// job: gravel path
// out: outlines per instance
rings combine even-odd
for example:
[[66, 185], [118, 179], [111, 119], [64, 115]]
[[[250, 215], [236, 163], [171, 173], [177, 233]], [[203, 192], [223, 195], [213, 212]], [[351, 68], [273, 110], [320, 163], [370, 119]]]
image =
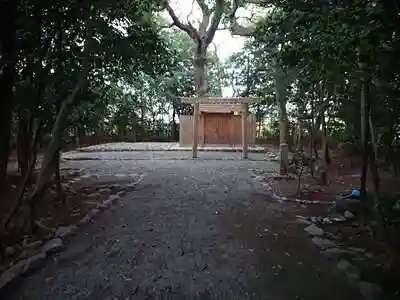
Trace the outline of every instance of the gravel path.
[[[8, 292], [2, 299], [30, 299], [34, 300], [81, 299], [268, 299], [359, 299], [359, 295], [351, 289], [314, 247], [299, 226], [293, 223], [290, 204], [281, 204], [269, 201], [263, 193], [261, 185], [254, 180], [255, 172], [276, 169], [275, 163], [259, 160], [246, 161], [231, 159], [182, 160], [174, 159], [176, 153], [171, 154], [171, 159], [165, 154], [162, 159], [137, 159], [131, 154], [119, 154], [120, 157], [93, 154], [85, 154], [103, 160], [90, 160], [68, 161], [68, 166], [83, 168], [87, 174], [108, 176], [112, 174], [142, 174], [144, 178], [134, 191], [121, 198], [118, 204], [109, 211], [103, 213], [94, 223], [87, 226], [71, 241], [66, 250], [49, 260], [45, 267], [24, 280], [20, 288]], [[137, 157], [146, 157], [146, 153], [138, 153]]]

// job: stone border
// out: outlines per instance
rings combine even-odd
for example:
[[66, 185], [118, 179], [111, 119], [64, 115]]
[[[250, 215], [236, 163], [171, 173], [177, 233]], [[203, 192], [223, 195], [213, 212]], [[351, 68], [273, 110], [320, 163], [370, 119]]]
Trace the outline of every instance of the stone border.
[[[118, 201], [122, 197], [126, 195], [127, 191], [119, 191], [118, 193], [110, 195], [107, 199], [101, 203], [98, 203], [95, 208], [91, 209], [78, 223], [67, 226], [59, 227], [55, 232], [52, 238], [46, 241], [39, 249], [40, 250], [28, 257], [15, 262], [13, 265], [0, 274], [0, 292], [8, 287], [17, 283], [27, 275], [43, 266], [46, 259], [51, 257], [55, 253], [59, 252], [65, 248], [65, 242], [77, 233], [80, 228], [89, 223], [93, 223], [94, 219], [102, 212]], [[134, 187], [142, 181], [143, 177], [142, 175], [137, 181], [126, 185], [126, 187]]]
[[[299, 215], [296, 216], [296, 220], [295, 222], [304, 226], [304, 230], [311, 239], [312, 243], [319, 249], [321, 254], [330, 259], [340, 259], [337, 263], [336, 268], [345, 275], [350, 284], [357, 288], [365, 300], [379, 300], [383, 294], [382, 289], [377, 285], [373, 283], [361, 280], [359, 270], [355, 265], [340, 257], [347, 254], [349, 256], [362, 255], [369, 258], [370, 253], [366, 253], [365, 249], [349, 247], [346, 249], [340, 248], [335, 241], [337, 237], [331, 233], [325, 231], [317, 225], [322, 224], [331, 224], [345, 222], [354, 219], [355, 215], [349, 211], [345, 210], [342, 216], [326, 217], [306, 217]], [[297, 199], [280, 196], [273, 192], [270, 182], [263, 182], [262, 180], [266, 176], [259, 175], [255, 175], [256, 181], [260, 182], [267, 193], [266, 194], [274, 201], [281, 203], [295, 203], [311, 205], [312, 204], [334, 205], [335, 201], [318, 201]], [[271, 177], [277, 177], [272, 174]]]
[[[232, 157], [212, 157], [202, 158], [201, 156], [195, 159], [191, 157], [182, 157], [176, 158], [178, 157], [171, 158], [165, 157], [167, 158], [152, 158], [154, 157], [144, 158], [95, 158], [87, 157], [81, 156], [83, 157], [62, 157], [62, 160], [67, 161], [96, 161], [103, 160], [111, 161], [109, 160], [122, 161], [147, 161], [151, 160], [162, 161], [205, 161], [238, 161], [238, 158]], [[250, 161], [273, 162], [278, 162], [279, 160], [275, 158], [267, 157], [260, 159], [250, 157], [244, 160], [246, 161]], [[85, 152], [88, 153], [90, 152]]]
[[[171, 152], [175, 151], [176, 152], [183, 151], [187, 152], [192, 151], [192, 148], [186, 147], [173, 147], [171, 148], [164, 148], [166, 149], [160, 148], [135, 148], [107, 149], [101, 148], [95, 149], [79, 148], [75, 150], [78, 152], [85, 152], [89, 153], [100, 152], [139, 152], [143, 151], [156, 152]], [[204, 152], [242, 152], [242, 148], [219, 148], [215, 147], [203, 148], [199, 147], [197, 151]], [[263, 149], [253, 148], [249, 147], [248, 150], [249, 153], [268, 153]]]
[[358, 289], [365, 300], [379, 300], [383, 295], [383, 291], [379, 286], [373, 283], [361, 280], [359, 269], [353, 264], [342, 256], [348, 256], [353, 257], [357, 255], [368, 256], [369, 254], [365, 252], [365, 249], [360, 248], [348, 247], [345, 249], [342, 248], [334, 241], [336, 237], [331, 233], [325, 231], [317, 225], [317, 223], [328, 224], [338, 223], [353, 219], [355, 216], [345, 215], [341, 218], [334, 218], [322, 217], [318, 218], [314, 217], [309, 217], [297, 216], [297, 223], [305, 225], [304, 231], [306, 232], [311, 239], [312, 243], [319, 249], [321, 254], [330, 259], [339, 260], [336, 265], [336, 268], [345, 275], [349, 283]]
[[270, 195], [272, 199], [277, 201], [278, 202], [289, 202], [303, 204], [318, 204], [331, 205], [335, 202], [333, 201], [326, 201], [312, 200], [308, 200], [292, 198], [288, 198], [283, 196], [279, 196], [274, 193], [273, 193]]

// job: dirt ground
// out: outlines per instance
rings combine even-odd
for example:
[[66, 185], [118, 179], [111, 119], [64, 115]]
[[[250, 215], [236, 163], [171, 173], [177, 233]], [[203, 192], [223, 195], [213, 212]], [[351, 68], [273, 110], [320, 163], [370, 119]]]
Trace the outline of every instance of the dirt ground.
[[[345, 158], [338, 153], [334, 153], [332, 163], [329, 169], [328, 175], [329, 185], [321, 185], [318, 179], [314, 179], [308, 174], [302, 177], [300, 181], [300, 191], [299, 191], [298, 179], [294, 174], [289, 178], [277, 178], [269, 181], [269, 188], [273, 194], [290, 199], [306, 199], [312, 201], [321, 202], [313, 205], [299, 206], [297, 210], [298, 215], [320, 218], [338, 216], [334, 206], [334, 200], [344, 194], [349, 194], [352, 188], [360, 188], [360, 159], [356, 157], [354, 158]], [[400, 297], [400, 291], [397, 280], [400, 268], [395, 270], [388, 270], [387, 267], [390, 258], [387, 252], [387, 248], [383, 244], [378, 242], [372, 231], [370, 221], [363, 216], [358, 217], [342, 223], [328, 224], [321, 225], [322, 229], [336, 239], [337, 243], [346, 248], [364, 249], [368, 253], [369, 259], [363, 259], [359, 258], [353, 262], [360, 270], [362, 279], [374, 282], [383, 287], [387, 294], [393, 297]], [[380, 195], [386, 198], [400, 197], [400, 177], [396, 177], [382, 168], [380, 171]], [[368, 179], [367, 184], [368, 193], [372, 191], [372, 182]]]
[[[89, 194], [97, 193], [102, 188], [114, 186], [127, 191], [116, 206], [105, 212], [92, 224], [87, 225], [71, 241], [65, 250], [49, 260], [43, 268], [25, 279], [19, 287], [7, 290], [1, 299], [222, 299], [361, 299], [360, 292], [349, 284], [333, 263], [322, 256], [303, 230], [304, 226], [296, 222], [296, 215], [307, 210], [309, 206], [286, 202], [280, 203], [272, 200], [263, 183], [254, 179], [261, 173], [268, 179], [277, 169], [276, 163], [265, 161], [262, 154], [250, 154], [250, 160], [244, 161], [240, 159], [240, 153], [201, 153], [202, 158], [197, 160], [186, 159], [187, 153], [178, 152], [151, 154], [138, 152], [132, 153], [88, 153], [75, 160], [71, 158], [65, 163], [65, 167], [79, 170], [81, 181], [75, 181], [77, 194], [85, 195], [84, 190], [78, 190], [78, 184], [91, 186]], [[127, 190], [127, 181], [142, 175], [143, 181], [132, 190]], [[79, 201], [88, 201], [86, 196]]]

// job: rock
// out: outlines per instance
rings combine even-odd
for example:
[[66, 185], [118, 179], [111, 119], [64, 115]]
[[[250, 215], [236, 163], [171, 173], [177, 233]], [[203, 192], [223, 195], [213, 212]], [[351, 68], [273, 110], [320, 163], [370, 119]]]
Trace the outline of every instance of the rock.
[[332, 218], [332, 221], [337, 222], [343, 222], [347, 220], [344, 216], [340, 216]]
[[64, 248], [63, 242], [61, 238], [57, 237], [58, 238], [54, 238], [48, 241], [42, 246], [41, 251], [43, 253], [52, 253], [56, 252]]
[[334, 234], [329, 232], [325, 232], [325, 236], [330, 239], [335, 240], [339, 240], [339, 237], [335, 235]]
[[297, 217], [297, 223], [303, 224], [306, 225], [310, 225], [313, 223], [306, 217], [304, 217], [299, 215], [295, 217]]
[[90, 216], [86, 215], [88, 216], [83, 217], [79, 222], [79, 225], [84, 225], [90, 223], [92, 221]]
[[335, 248], [330, 248], [323, 251], [322, 254], [327, 257], [337, 258], [343, 255], [347, 255], [351, 254], [348, 250], [344, 249], [342, 249], [334, 247]]
[[347, 271], [345, 273], [349, 280], [356, 281], [360, 280], [360, 273], [358, 269], [358, 268], [353, 265], [351, 265]]
[[29, 248], [27, 249], [21, 250], [23, 251], [19, 254], [18, 259], [18, 260], [22, 260], [27, 258], [33, 255], [34, 254], [34, 250]]
[[93, 218], [97, 216], [100, 212], [101, 211], [97, 208], [93, 208], [88, 214], [87, 216], [90, 218]]
[[353, 219], [355, 216], [353, 213], [347, 210], [344, 212], [344, 217], [347, 219]]
[[382, 289], [378, 286], [369, 282], [364, 281], [360, 281], [359, 284], [359, 288], [360, 292], [363, 296], [365, 300], [375, 300], [380, 299], [380, 298], [382, 294]]
[[358, 269], [353, 265], [349, 262], [345, 260], [341, 260], [337, 265], [338, 270], [344, 272], [349, 279], [352, 280], [359, 280], [360, 278], [360, 274]]
[[109, 203], [105, 201], [103, 202], [99, 204], [98, 204], [96, 208], [100, 209], [98, 210], [103, 210], [107, 208], [108, 208], [109, 204]]
[[366, 250], [362, 248], [352, 247], [348, 247], [348, 250], [354, 253], [360, 254], [364, 254], [366, 251]]
[[121, 191], [119, 192], [115, 195], [119, 197], [115, 199], [118, 200], [118, 198], [123, 197], [127, 194], [127, 191]]
[[46, 253], [39, 253], [35, 255], [30, 257], [31, 258], [26, 259], [25, 264], [23, 268], [23, 272], [25, 273], [29, 271], [31, 271], [37, 268], [43, 263], [46, 258]]
[[337, 265], [337, 267], [339, 271], [343, 271], [343, 272], [347, 270], [351, 265], [348, 261], [344, 260], [340, 260]]
[[3, 272], [0, 277], [0, 289], [4, 288], [7, 285], [13, 281], [17, 279], [22, 275], [37, 268], [38, 267], [43, 263], [46, 257], [46, 253], [40, 253], [31, 257], [20, 261], [8, 269]]
[[108, 201], [109, 199], [112, 203], [119, 199], [119, 194], [123, 192], [119, 192], [119, 193], [115, 195], [111, 195], [108, 197]]
[[373, 259], [374, 258], [374, 254], [370, 253], [365, 253], [365, 257], [369, 259]]
[[392, 210], [399, 211], [400, 211], [400, 200], [397, 200], [392, 207]]
[[70, 225], [72, 226], [67, 226], [59, 227], [56, 231], [55, 236], [59, 237], [63, 239], [68, 237], [72, 235], [77, 231], [78, 227], [75, 225]]
[[320, 236], [324, 235], [324, 231], [321, 228], [314, 224], [312, 224], [310, 225], [304, 229], [309, 235], [314, 236]]
[[101, 193], [99, 192], [94, 192], [96, 193], [92, 193], [86, 196], [90, 197], [88, 198], [97, 198], [101, 196]]
[[14, 247], [10, 246], [9, 246], [5, 248], [5, 254], [7, 257], [12, 256], [15, 252], [16, 251]]
[[365, 257], [360, 256], [356, 256], [352, 258], [352, 261], [356, 263], [356, 264], [359, 263], [363, 262], [365, 261]]
[[326, 239], [321, 238], [316, 236], [315, 236], [312, 238], [312, 242], [317, 246], [322, 249], [326, 249], [335, 247], [336, 245], [333, 241]]
[[328, 218], [329, 217], [325, 217], [322, 219], [322, 223], [325, 224], [332, 224], [333, 223], [332, 219]]
[[42, 246], [43, 241], [42, 240], [39, 240], [32, 242], [28, 244], [24, 245], [24, 248], [29, 249], [33, 249], [38, 248], [41, 244]]

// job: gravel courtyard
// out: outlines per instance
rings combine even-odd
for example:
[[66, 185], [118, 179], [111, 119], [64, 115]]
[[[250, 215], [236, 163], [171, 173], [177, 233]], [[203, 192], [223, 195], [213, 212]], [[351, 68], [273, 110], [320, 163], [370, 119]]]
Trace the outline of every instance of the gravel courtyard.
[[321, 256], [295, 219], [294, 204], [280, 203], [269, 200], [256, 176], [262, 172], [272, 173], [277, 167], [276, 163], [264, 160], [263, 154], [250, 153], [250, 160], [244, 161], [240, 159], [240, 153], [200, 153], [200, 159], [191, 161], [189, 152], [146, 152], [136, 151], [120, 153], [73, 153], [65, 156], [64, 166], [83, 169], [92, 180], [114, 179], [116, 183], [126, 177], [139, 175], [143, 178], [134, 191], [129, 192], [113, 207], [84, 228], [73, 238], [65, 250], [49, 260], [43, 268], [24, 280], [20, 286], [9, 291], [0, 299], [30, 299], [35, 300], [84, 299], [272, 299], [276, 300], [293, 299], [360, 299], [360, 295], [352, 289], [331, 263]]

